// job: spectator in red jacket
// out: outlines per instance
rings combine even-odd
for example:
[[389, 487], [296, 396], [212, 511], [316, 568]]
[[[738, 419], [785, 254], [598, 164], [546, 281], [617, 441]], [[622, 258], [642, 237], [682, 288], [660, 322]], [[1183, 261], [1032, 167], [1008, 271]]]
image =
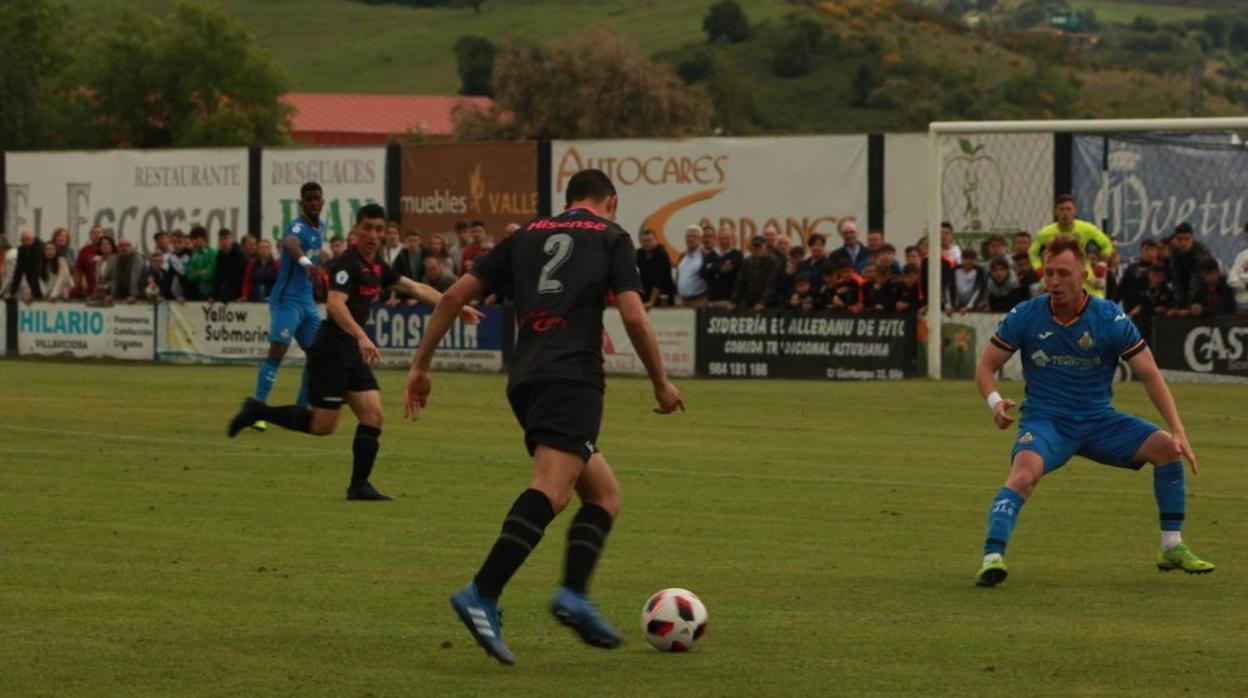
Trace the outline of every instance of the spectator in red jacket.
[[104, 235], [103, 227], [96, 225], [89, 230], [89, 244], [83, 246], [78, 252], [74, 266], [74, 287], [73, 298], [89, 298], [95, 296], [97, 273], [95, 267], [99, 241]]

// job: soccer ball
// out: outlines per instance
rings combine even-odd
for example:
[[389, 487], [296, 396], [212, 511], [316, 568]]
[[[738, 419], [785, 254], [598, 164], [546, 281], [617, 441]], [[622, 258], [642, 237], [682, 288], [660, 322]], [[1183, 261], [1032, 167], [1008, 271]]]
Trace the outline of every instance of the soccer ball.
[[692, 649], [695, 644], [705, 636], [708, 625], [708, 616], [705, 606], [697, 596], [688, 590], [677, 588], [668, 588], [660, 591], [651, 596], [642, 609], [641, 626], [646, 639], [658, 650], [666, 652], [683, 652]]

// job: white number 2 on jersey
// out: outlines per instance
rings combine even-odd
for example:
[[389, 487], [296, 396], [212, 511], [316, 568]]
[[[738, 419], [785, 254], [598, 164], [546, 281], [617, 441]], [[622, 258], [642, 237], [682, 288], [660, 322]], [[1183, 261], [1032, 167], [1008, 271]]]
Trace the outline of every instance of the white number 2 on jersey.
[[551, 255], [551, 259], [543, 266], [539, 279], [538, 292], [542, 294], [553, 294], [562, 293], [564, 286], [561, 281], [551, 278], [553, 273], [561, 267], [572, 253], [573, 245], [573, 239], [569, 234], [559, 233], [551, 236], [545, 241], [543, 249], [546, 254]]

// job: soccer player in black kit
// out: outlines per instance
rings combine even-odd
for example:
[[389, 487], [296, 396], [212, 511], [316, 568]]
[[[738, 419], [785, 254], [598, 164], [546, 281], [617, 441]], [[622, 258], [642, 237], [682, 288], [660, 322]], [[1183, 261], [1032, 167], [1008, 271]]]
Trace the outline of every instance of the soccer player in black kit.
[[619, 483], [596, 446], [603, 407], [603, 312], [608, 292], [614, 292], [624, 324], [653, 385], [657, 413], [667, 414], [684, 407], [681, 393], [668, 381], [642, 299], [634, 247], [627, 233], [613, 222], [619, 202], [612, 182], [601, 170], [584, 170], [572, 177], [566, 188], [567, 209], [558, 216], [537, 218], [497, 245], [445, 293], [427, 324], [425, 334], [412, 360], [405, 397], [405, 416], [417, 420], [431, 393], [429, 367], [437, 346], [464, 305], [490, 291], [509, 286], [515, 303], [518, 331], [507, 394], [533, 460], [532, 484], [513, 502], [496, 540], [474, 580], [451, 597], [452, 608], [485, 652], [507, 665], [516, 660], [502, 639], [497, 600], [506, 584], [541, 539], [545, 528], [568, 504], [574, 490], [583, 502], [568, 532], [564, 578], [550, 605], [552, 615], [593, 647], [616, 648], [622, 639], [586, 597], [587, 583], [620, 507]]
[[[353, 472], [347, 492], [347, 500], [379, 501], [391, 499], [371, 486], [369, 479], [378, 450], [383, 416], [378, 383], [368, 365], [380, 361], [380, 352], [362, 328], [368, 321], [370, 307], [384, 298], [392, 287], [435, 305], [442, 295], [434, 288], [399, 275], [376, 256], [386, 224], [385, 211], [379, 204], [368, 204], [359, 209], [351, 247], [332, 262], [330, 273], [327, 308], [330, 321], [323, 323], [308, 353], [308, 396], [311, 409], [298, 405], [272, 406], [248, 397], [227, 428], [230, 437], [259, 420], [297, 431], [318, 435], [333, 434], [343, 403], [347, 404], [359, 420], [353, 443]], [[465, 322], [476, 323], [482, 315], [474, 308], [465, 308], [461, 314]]]

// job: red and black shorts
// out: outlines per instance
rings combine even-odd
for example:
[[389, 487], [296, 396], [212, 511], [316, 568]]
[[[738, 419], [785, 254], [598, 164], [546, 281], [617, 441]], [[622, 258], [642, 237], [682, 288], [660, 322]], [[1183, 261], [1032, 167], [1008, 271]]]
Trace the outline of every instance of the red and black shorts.
[[507, 395], [514, 413], [525, 432], [525, 442], [530, 455], [534, 454], [537, 444], [575, 454], [586, 460], [597, 452], [597, 443], [603, 411], [603, 390], [593, 385], [576, 383], [534, 383], [514, 387]]

